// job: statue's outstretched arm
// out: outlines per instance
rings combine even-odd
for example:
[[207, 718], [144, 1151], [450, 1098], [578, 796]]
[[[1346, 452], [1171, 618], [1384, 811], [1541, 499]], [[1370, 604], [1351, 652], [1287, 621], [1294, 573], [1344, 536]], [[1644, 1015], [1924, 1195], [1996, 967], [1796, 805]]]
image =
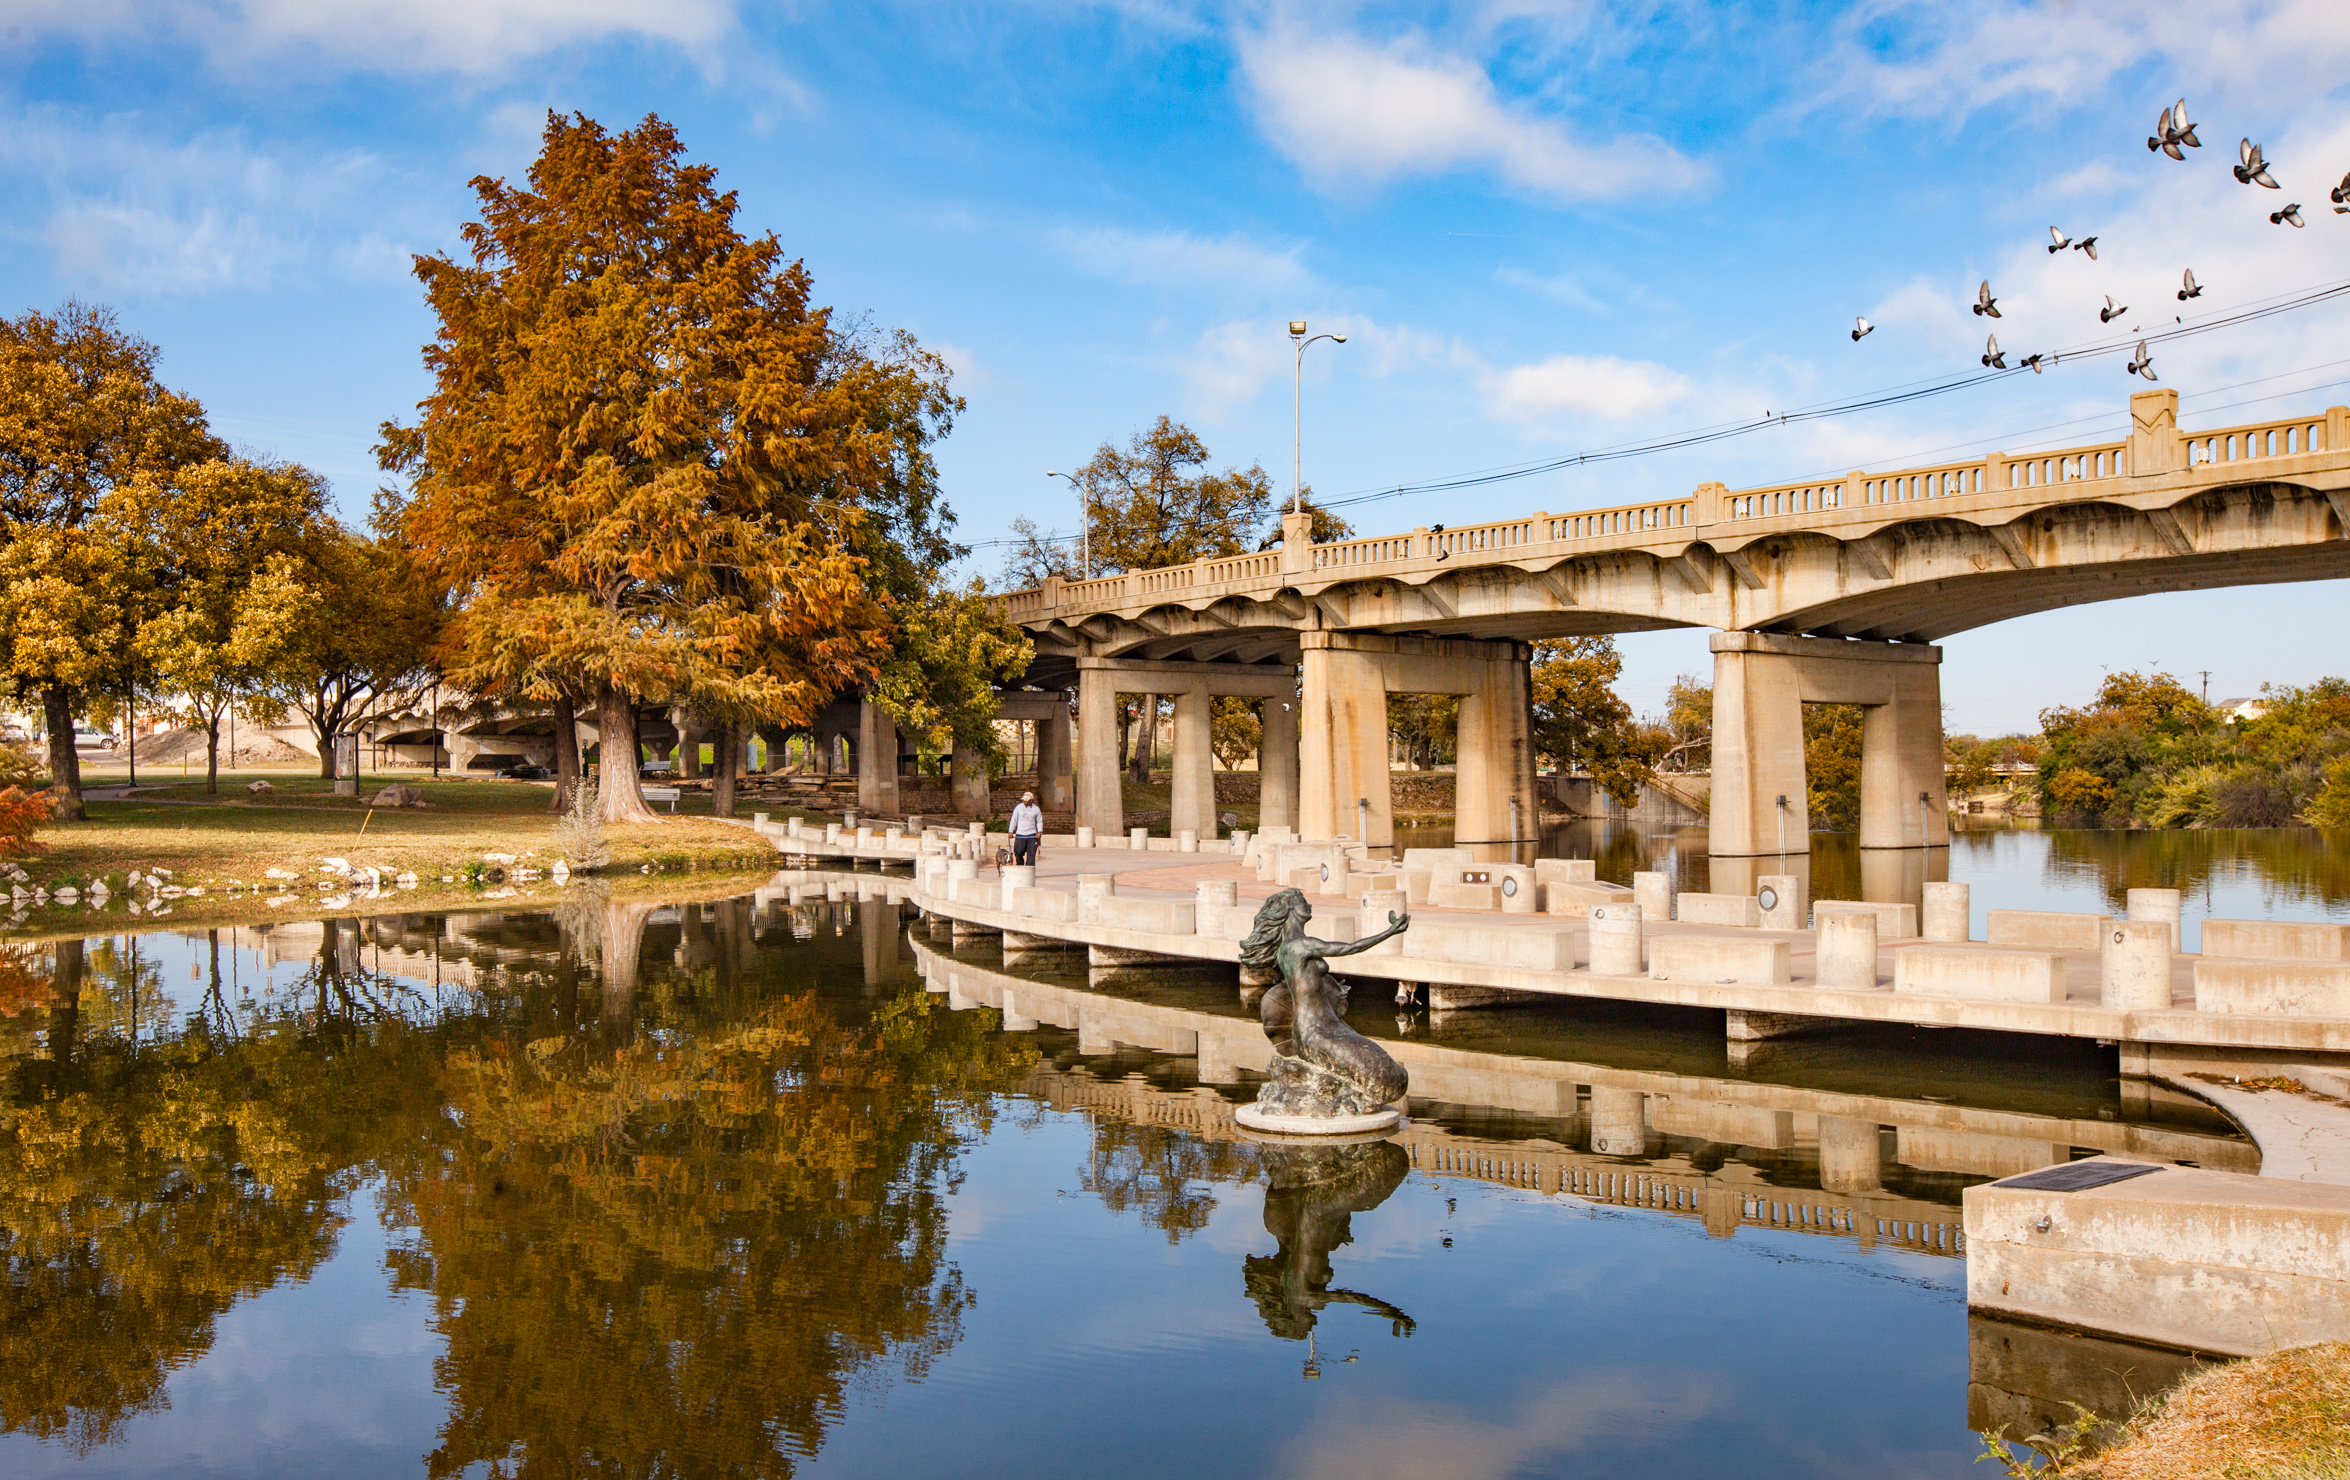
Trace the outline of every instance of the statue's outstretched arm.
[[1321, 954], [1325, 956], [1341, 956], [1361, 953], [1403, 932], [1409, 925], [1408, 913], [1389, 912], [1390, 923], [1387, 928], [1373, 935], [1345, 943], [1316, 942], [1322, 949]]

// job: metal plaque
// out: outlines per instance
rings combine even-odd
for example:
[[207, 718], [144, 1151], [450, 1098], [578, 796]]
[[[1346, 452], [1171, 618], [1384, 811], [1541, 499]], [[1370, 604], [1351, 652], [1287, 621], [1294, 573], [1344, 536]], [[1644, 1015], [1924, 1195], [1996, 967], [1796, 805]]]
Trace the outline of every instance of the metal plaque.
[[2142, 1163], [2130, 1163], [2091, 1159], [2053, 1166], [1998, 1182], [1994, 1185], [2007, 1189], [2071, 1192], [2093, 1189], [2162, 1170], [2161, 1166]]

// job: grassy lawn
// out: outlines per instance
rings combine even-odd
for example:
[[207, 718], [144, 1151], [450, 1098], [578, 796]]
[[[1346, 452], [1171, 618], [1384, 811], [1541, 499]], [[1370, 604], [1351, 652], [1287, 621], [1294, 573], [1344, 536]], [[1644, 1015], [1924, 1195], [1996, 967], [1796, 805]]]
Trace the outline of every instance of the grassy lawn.
[[[172, 884], [206, 891], [169, 901], [174, 925], [249, 920], [271, 914], [254, 892], [272, 866], [298, 874], [305, 918], [319, 914], [318, 901], [340, 892], [316, 888], [323, 859], [417, 875], [419, 887], [354, 901], [339, 913], [460, 907], [495, 891], [495, 884], [466, 884], [465, 869], [488, 853], [514, 854], [518, 865], [546, 870], [555, 860], [549, 783], [400, 778], [424, 791], [429, 809], [370, 809], [364, 800], [389, 778], [368, 777], [358, 798], [332, 796], [331, 784], [311, 775], [268, 773], [274, 792], [253, 798], [243, 788], [255, 773], [243, 771], [215, 800], [204, 800], [201, 783], [171, 785], [129, 800], [87, 802], [88, 820], [45, 828], [38, 836], [52, 851], [19, 861], [32, 880], [53, 890], [68, 882], [84, 892], [102, 878], [113, 896], [105, 910], [51, 905], [33, 910], [9, 934], [51, 935], [126, 922], [127, 873], [159, 866], [170, 871]], [[779, 866], [774, 848], [739, 825], [708, 817], [709, 798], [688, 796], [675, 820], [604, 829], [613, 857], [606, 876], [724, 872], [760, 877]], [[778, 821], [794, 812], [771, 809]], [[685, 809], [698, 800], [700, 816]]]

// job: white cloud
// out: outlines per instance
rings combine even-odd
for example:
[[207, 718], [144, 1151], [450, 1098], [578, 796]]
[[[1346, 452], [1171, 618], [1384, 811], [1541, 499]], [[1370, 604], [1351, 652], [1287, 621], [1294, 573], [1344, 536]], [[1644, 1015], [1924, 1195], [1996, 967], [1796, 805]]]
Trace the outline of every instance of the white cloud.
[[1687, 377], [1661, 364], [1608, 357], [1585, 357], [1561, 354], [1536, 362], [1488, 372], [1480, 382], [1489, 407], [1498, 417], [1538, 423], [1573, 413], [1617, 421], [1634, 418], [1687, 398], [1692, 384]]
[[401, 191], [380, 159], [361, 150], [309, 157], [254, 147], [233, 131], [209, 131], [174, 141], [153, 138], [134, 115], [87, 123], [54, 109], [37, 109], [0, 122], [0, 155], [21, 222], [47, 242], [66, 281], [111, 292], [201, 293], [255, 288], [297, 272], [380, 279], [406, 275], [411, 247], [401, 240]]
[[732, 0], [508, 0], [223, 0], [217, 4], [152, 5], [122, 0], [0, 0], [0, 26], [41, 35], [153, 39], [160, 33], [194, 38], [220, 59], [241, 60], [289, 49], [317, 50], [367, 68], [389, 71], [445, 70], [487, 74], [510, 62], [580, 42], [619, 36], [665, 42], [700, 52], [710, 52], [735, 26]]
[[[1178, 358], [1177, 368], [1189, 388], [1189, 406], [1204, 419], [1218, 420], [1234, 406], [1252, 399], [1277, 379], [1285, 385], [1296, 373], [1295, 349], [1282, 319], [1252, 317], [1219, 323], [1200, 334], [1191, 349]], [[1456, 341], [1405, 326], [1383, 324], [1360, 316], [1309, 312], [1304, 315], [1314, 333], [1346, 334], [1346, 344], [1318, 343], [1307, 349], [1304, 373], [1309, 383], [1337, 373], [1378, 379], [1402, 370], [1433, 366], [1476, 370], [1482, 362]]]
[[1082, 269], [1103, 277], [1150, 287], [1204, 288], [1265, 294], [1296, 290], [1309, 284], [1310, 276], [1300, 263], [1302, 245], [1274, 249], [1237, 233], [1205, 238], [1186, 231], [1137, 232], [1104, 227], [1060, 230], [1051, 235], [1055, 245]]
[[[2004, 0], [1957, 6], [1927, 0], [1862, 6], [1847, 24], [1848, 37], [1823, 58], [1821, 96], [1857, 93], [1889, 111], [1958, 117], [2028, 95], [2081, 104], [2119, 75], [2159, 57], [2194, 82], [2177, 84], [2193, 96], [2201, 89], [2274, 106], [2279, 99], [2323, 96], [2335, 87], [2350, 56], [2350, 8], [2335, 0], [2204, 0], [2195, 4], [2146, 4], [2139, 0], [2076, 0], [2059, 6]], [[1884, 55], [1877, 40], [1891, 29], [1908, 40], [1892, 58]], [[2148, 125], [2167, 96], [2146, 98], [2143, 111]]]
[[1560, 201], [1683, 191], [1705, 177], [1702, 169], [1663, 141], [1640, 134], [1587, 143], [1559, 121], [1502, 101], [1485, 69], [1465, 57], [1440, 52], [1414, 37], [1380, 46], [1353, 36], [1309, 36], [1287, 28], [1238, 38], [1243, 72], [1262, 129], [1307, 175], [1330, 187], [1469, 169], [1489, 170], [1509, 186]]

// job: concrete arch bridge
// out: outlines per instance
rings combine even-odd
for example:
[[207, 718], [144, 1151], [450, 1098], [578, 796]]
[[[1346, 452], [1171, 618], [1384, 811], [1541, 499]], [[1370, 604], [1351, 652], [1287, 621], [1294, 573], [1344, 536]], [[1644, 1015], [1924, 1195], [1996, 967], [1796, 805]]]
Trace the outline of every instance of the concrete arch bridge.
[[1715, 726], [1710, 851], [1729, 858], [1771, 855], [1808, 831], [1800, 706], [1831, 701], [1866, 706], [1861, 847], [1911, 850], [1947, 846], [1938, 667], [1941, 638], [2034, 611], [2154, 592], [2350, 577], [2350, 409], [2208, 430], [2180, 428], [2173, 389], [2133, 395], [2129, 436], [2117, 442], [1736, 490], [1709, 482], [1681, 499], [1314, 544], [1305, 518], [1288, 516], [1278, 550], [1009, 592], [1006, 609], [1038, 642], [1031, 687], [1078, 690], [1077, 822], [1107, 836], [1121, 831], [1112, 709], [1117, 693], [1177, 694], [1175, 827], [1213, 834], [1206, 701], [1227, 693], [1266, 699], [1264, 824], [1392, 846], [1385, 701], [1390, 693], [1460, 694], [1459, 831], [1480, 843], [1533, 836], [1535, 774], [1527, 696], [1528, 644], [1548, 638], [1675, 628], [1715, 628]]

